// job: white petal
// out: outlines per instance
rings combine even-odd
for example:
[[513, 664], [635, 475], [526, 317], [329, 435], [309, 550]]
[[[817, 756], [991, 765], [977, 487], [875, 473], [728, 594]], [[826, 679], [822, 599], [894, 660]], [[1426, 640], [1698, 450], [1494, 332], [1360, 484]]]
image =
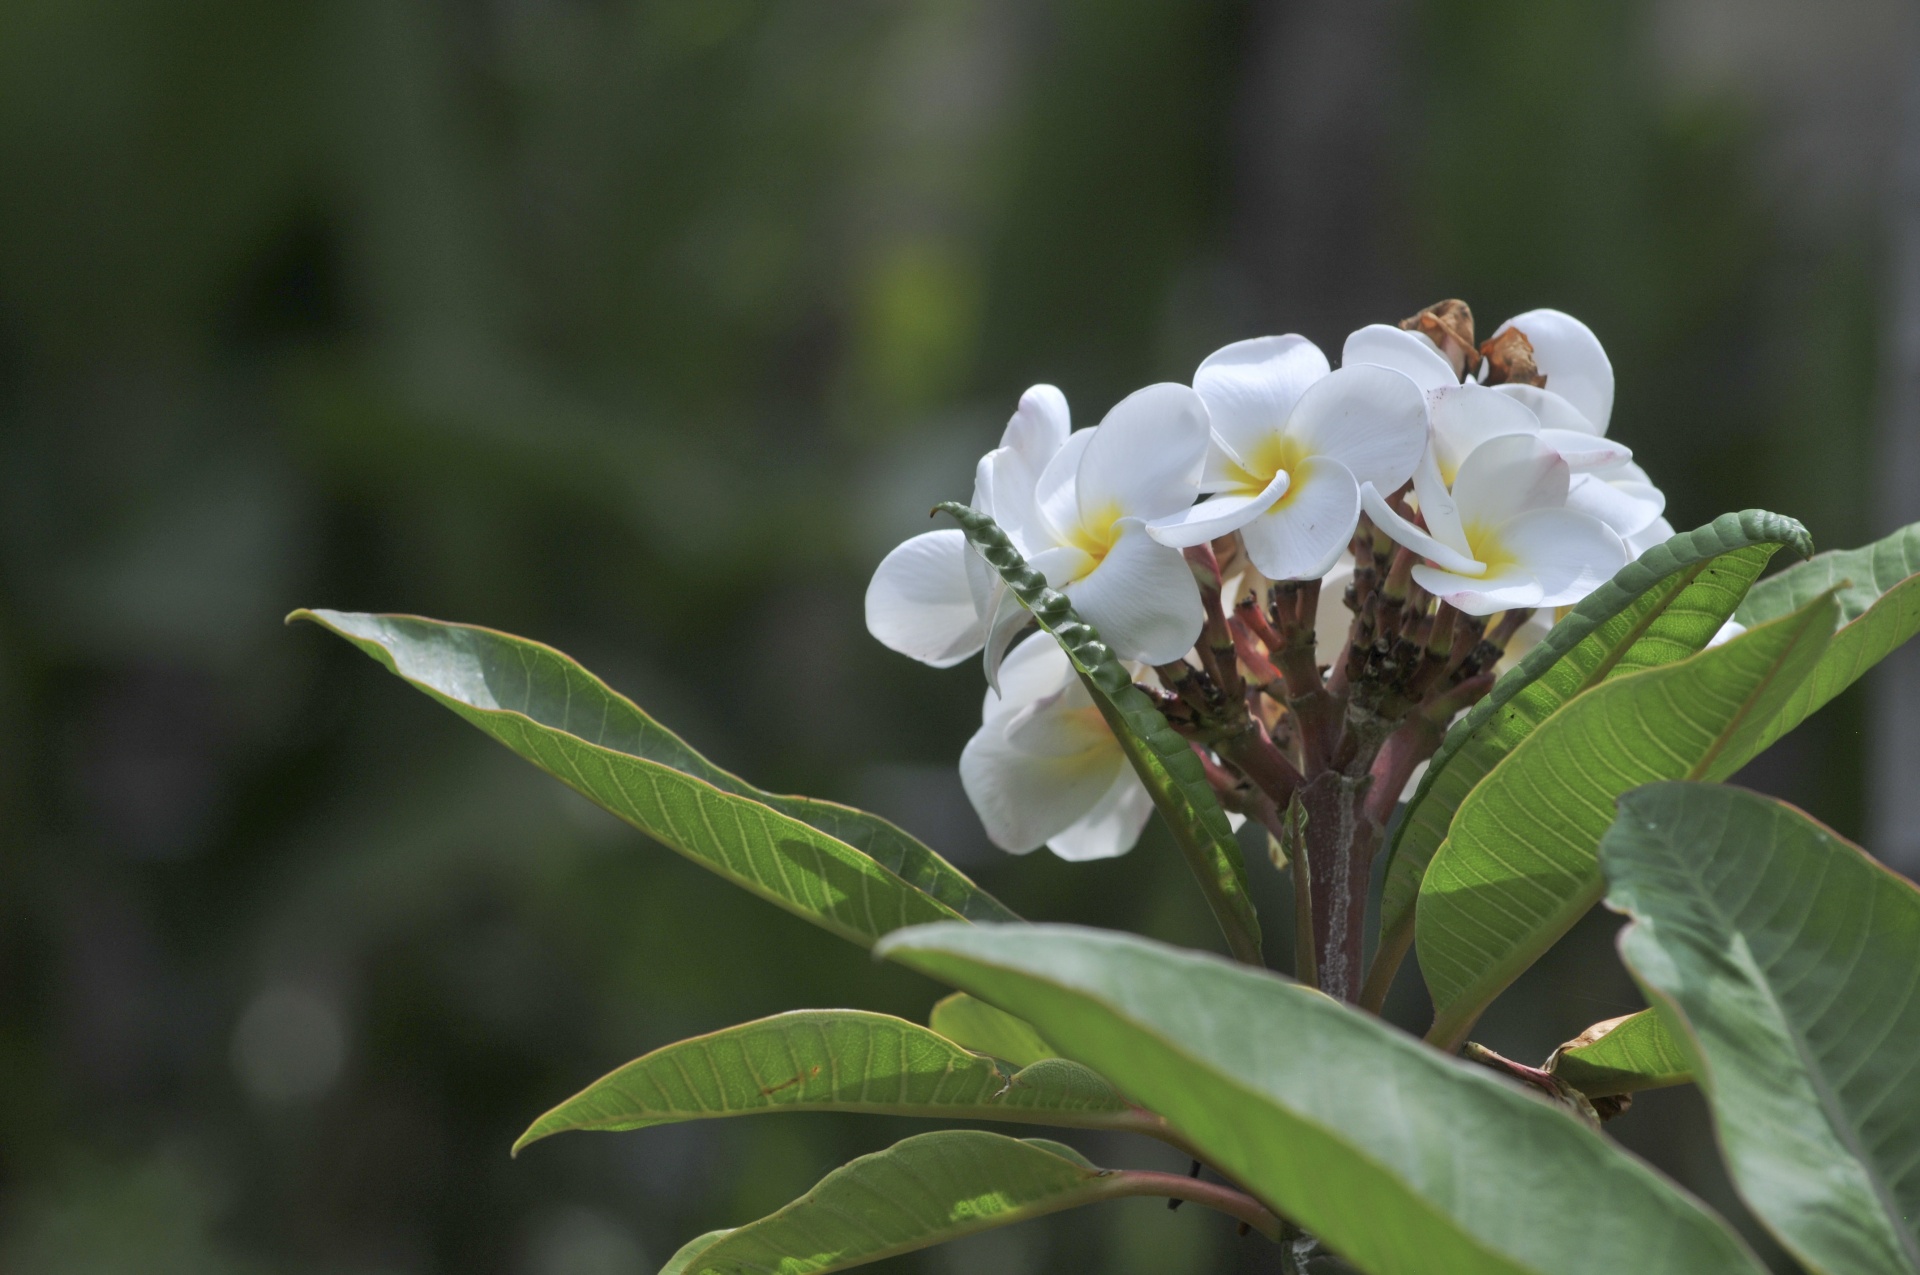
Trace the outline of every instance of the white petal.
[[1038, 471], [1029, 466], [1026, 458], [1013, 449], [1001, 447], [987, 453], [977, 463], [972, 506], [994, 518], [1023, 554], [1029, 554], [1050, 542], [1052, 538], [1038, 512], [1037, 493]]
[[1579, 431], [1563, 429], [1544, 430], [1540, 431], [1542, 440], [1555, 449], [1568, 463], [1570, 471], [1575, 474], [1612, 469], [1630, 462], [1632, 454], [1630, 449], [1612, 440]]
[[1677, 531], [1667, 519], [1661, 517], [1656, 519], [1644, 529], [1625, 538], [1628, 552], [1636, 558], [1651, 548], [1663, 543], [1675, 535]]
[[1591, 421], [1571, 403], [1559, 395], [1542, 388], [1518, 383], [1509, 383], [1491, 387], [1495, 392], [1514, 398], [1534, 412], [1543, 428], [1569, 430], [1599, 437], [1603, 435], [1603, 429]]
[[1142, 520], [1121, 519], [1119, 536], [1103, 560], [1089, 573], [1063, 589], [1079, 613], [1121, 657], [1160, 665], [1180, 658], [1192, 647], [1205, 620], [1198, 587], [1182, 553], [1152, 540]]
[[1537, 606], [1562, 606], [1578, 602], [1615, 575], [1628, 561], [1627, 549], [1616, 534], [1597, 519], [1565, 508], [1543, 508], [1522, 513], [1498, 527], [1499, 539], [1539, 583], [1542, 594]]
[[1360, 491], [1352, 473], [1334, 459], [1310, 455], [1292, 474], [1292, 485], [1282, 500], [1240, 530], [1249, 559], [1262, 574], [1273, 580], [1300, 580], [1320, 578], [1330, 569], [1351, 540], [1360, 514]]
[[1480, 578], [1461, 575], [1422, 563], [1412, 568], [1412, 580], [1441, 600], [1470, 615], [1483, 616], [1506, 610], [1539, 606], [1544, 592], [1532, 573], [1515, 566]]
[[1566, 502], [1570, 479], [1566, 461], [1536, 436], [1506, 435], [1483, 442], [1466, 458], [1451, 489], [1463, 524], [1491, 529], [1525, 510], [1562, 507]]
[[[1076, 488], [1078, 468], [1097, 431], [1087, 429], [1074, 432], [1045, 466], [1036, 485], [1035, 502], [1047, 538], [1057, 543], [1065, 541], [1076, 529], [1080, 519]], [[1041, 551], [1040, 545], [1030, 546], [1035, 554]]]
[[994, 595], [994, 606], [989, 612], [983, 652], [983, 672], [989, 688], [999, 688], [1001, 665], [1009, 647], [1032, 622], [1032, 618], [1010, 587], [1003, 587]]
[[1065, 831], [1048, 839], [1045, 845], [1060, 858], [1073, 863], [1116, 857], [1129, 851], [1136, 843], [1153, 809], [1152, 798], [1131, 768], [1126, 767], [1094, 808]]
[[1343, 556], [1322, 579], [1316, 613], [1315, 633], [1316, 643], [1316, 662], [1330, 665], [1345, 658], [1353, 614], [1345, 606], [1344, 595], [1353, 578], [1354, 566], [1350, 556]]
[[1476, 577], [1486, 569], [1484, 564], [1435, 539], [1396, 512], [1370, 483], [1361, 486], [1362, 502], [1369, 517], [1377, 527], [1397, 543], [1411, 550], [1418, 555], [1451, 571], [1465, 573], [1462, 578]]
[[1042, 632], [1030, 635], [1015, 646], [1001, 664], [999, 689], [986, 691], [982, 711], [983, 721], [999, 716], [1010, 716], [1036, 701], [1064, 690], [1078, 679], [1068, 658], [1055, 639]]
[[1341, 463], [1358, 482], [1371, 482], [1389, 494], [1408, 481], [1426, 448], [1429, 435], [1425, 395], [1409, 377], [1384, 367], [1364, 364], [1339, 369], [1307, 389], [1287, 422], [1286, 433], [1310, 454], [1325, 456]]
[[1565, 506], [1599, 519], [1623, 537], [1642, 531], [1663, 513], [1665, 501], [1664, 494], [1649, 484], [1628, 482], [1611, 482], [1595, 474], [1581, 474], [1572, 480]]
[[1006, 727], [1018, 714], [988, 720], [963, 749], [959, 767], [962, 783], [992, 842], [1014, 853], [1027, 853], [1071, 827], [1098, 805], [1127, 763], [1112, 735], [1076, 755], [1041, 759], [1013, 747], [1006, 736]]
[[1050, 384], [1039, 384], [1029, 388], [1023, 395], [1002, 436], [1001, 446], [1021, 455], [1037, 474], [1066, 441], [1071, 431], [1070, 411], [1064, 393]]
[[1004, 718], [1004, 736], [1010, 748], [1037, 759], [1076, 758], [1094, 749], [1118, 747], [1109, 728], [1081, 684], [1076, 680], [1072, 685], [1035, 701]]
[[1342, 367], [1368, 364], [1389, 368], [1410, 377], [1424, 392], [1460, 384], [1449, 363], [1432, 341], [1420, 334], [1384, 324], [1372, 324], [1349, 334], [1343, 348]]
[[1178, 513], [1194, 501], [1210, 438], [1207, 408], [1190, 387], [1170, 382], [1152, 385], [1128, 395], [1107, 414], [1081, 458], [1076, 475], [1077, 502], [1084, 526], [1103, 531], [1118, 516], [1152, 520]]
[[1072, 545], [1061, 545], [1029, 557], [1029, 565], [1044, 577], [1049, 587], [1059, 590], [1088, 574], [1096, 568], [1099, 560], [1090, 553]]
[[[1431, 446], [1414, 474], [1414, 492], [1422, 519], [1430, 536], [1456, 553], [1460, 559], [1454, 568], [1464, 570], [1478, 570], [1468, 565], [1474, 561], [1460, 518], [1457, 505], [1447, 485], [1443, 480], [1434, 450]], [[1366, 489], [1374, 491], [1374, 499], [1379, 500], [1378, 492], [1369, 484]], [[1363, 506], [1367, 500], [1363, 490]], [[1372, 505], [1365, 505], [1371, 513]]]
[[1604, 434], [1609, 424], [1615, 389], [1613, 371], [1601, 343], [1588, 326], [1572, 316], [1554, 309], [1538, 309], [1512, 317], [1496, 330], [1495, 336], [1509, 328], [1518, 328], [1532, 345], [1536, 367], [1546, 377], [1546, 389], [1563, 397], [1592, 422], [1596, 432]]
[[1531, 410], [1517, 400], [1473, 383], [1453, 385], [1431, 392], [1428, 398], [1433, 436], [1432, 446], [1442, 479], [1451, 485], [1467, 455], [1487, 439], [1510, 434], [1540, 434], [1540, 423]]
[[944, 528], [913, 537], [892, 550], [878, 566], [864, 598], [868, 631], [889, 648], [935, 667], [950, 667], [981, 649], [985, 634], [984, 622], [976, 609], [964, 562], [969, 553], [963, 532]]
[[1176, 548], [1197, 546], [1239, 529], [1271, 507], [1286, 494], [1293, 478], [1287, 471], [1280, 471], [1261, 492], [1251, 494], [1229, 493], [1213, 496], [1175, 515], [1149, 524], [1149, 533], [1161, 543]]
[[1297, 334], [1253, 339], [1233, 343], [1209, 355], [1196, 372], [1193, 384], [1208, 408], [1214, 432], [1232, 453], [1242, 457], [1250, 455], [1266, 437], [1279, 432], [1306, 388], [1328, 374], [1331, 365], [1316, 345]]

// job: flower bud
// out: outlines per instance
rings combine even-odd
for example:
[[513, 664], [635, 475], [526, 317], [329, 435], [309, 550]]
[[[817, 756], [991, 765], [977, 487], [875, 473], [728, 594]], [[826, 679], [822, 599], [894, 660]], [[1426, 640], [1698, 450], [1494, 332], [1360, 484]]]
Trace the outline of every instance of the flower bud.
[[1517, 328], [1509, 327], [1482, 345], [1479, 349], [1487, 364], [1487, 374], [1483, 383], [1490, 386], [1509, 383], [1545, 387], [1548, 379], [1537, 368], [1532, 342]]
[[1426, 336], [1449, 362], [1456, 376], [1462, 378], [1478, 369], [1480, 358], [1474, 343], [1474, 325], [1472, 313], [1466, 302], [1456, 299], [1447, 299], [1429, 306], [1415, 315], [1400, 322], [1398, 327]]

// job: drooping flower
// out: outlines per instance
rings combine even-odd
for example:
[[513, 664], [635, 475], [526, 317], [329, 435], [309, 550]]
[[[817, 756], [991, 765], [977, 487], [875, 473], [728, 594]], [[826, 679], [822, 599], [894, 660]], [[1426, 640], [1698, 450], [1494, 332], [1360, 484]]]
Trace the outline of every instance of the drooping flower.
[[983, 724], [963, 750], [959, 767], [964, 788], [993, 843], [1013, 853], [1027, 853], [1045, 844], [1062, 859], [1077, 861], [1114, 857], [1132, 848], [1152, 810], [1152, 801], [1058, 643], [1044, 633], [1030, 636], [1011, 651], [1000, 668], [1000, 692], [988, 691], [983, 707]]
[[1163, 544], [1188, 548], [1239, 530], [1249, 559], [1262, 574], [1274, 580], [1315, 579], [1329, 569], [1350, 540], [1360, 512], [1360, 485], [1368, 482], [1390, 492], [1410, 478], [1427, 445], [1426, 409], [1420, 387], [1402, 373], [1348, 355], [1342, 368], [1333, 372], [1324, 354], [1306, 338], [1290, 335], [1235, 342], [1207, 357], [1195, 375], [1194, 388], [1207, 407], [1213, 432], [1202, 487], [1207, 499], [1152, 524], [1152, 535]]
[[[968, 548], [962, 531], [941, 528], [912, 537], [891, 551], [879, 564], [865, 596], [865, 614], [869, 631], [889, 648], [935, 667], [950, 667], [980, 651], [987, 638], [995, 597], [984, 566]], [[979, 461], [972, 505], [997, 519], [1024, 554], [1030, 551], [1024, 540], [1034, 520], [1034, 494], [1041, 473], [1070, 437], [1070, 414], [1063, 393], [1044, 383], [1028, 389], [1006, 427], [999, 446]]]
[[[1096, 428], [1068, 434], [1065, 399], [1050, 387], [1037, 387], [1026, 394], [1001, 447], [982, 459], [976, 471], [975, 507], [993, 516], [1021, 552], [1123, 658], [1165, 664], [1190, 650], [1204, 619], [1198, 588], [1182, 555], [1148, 536], [1145, 524], [1189, 507], [1197, 491], [1208, 440], [1206, 407], [1190, 387], [1165, 382], [1137, 391], [1116, 405]], [[868, 591], [868, 627], [886, 644], [931, 664], [950, 665], [987, 646], [989, 680], [993, 681], [1000, 651], [995, 639], [1010, 637], [1022, 618], [996, 577], [967, 550], [958, 532], [932, 532], [908, 541], [884, 559]]]
[[1480, 444], [1463, 461], [1449, 490], [1416, 480], [1416, 490], [1425, 532], [1394, 510], [1376, 488], [1368, 486], [1363, 493], [1368, 514], [1390, 537], [1428, 560], [1413, 567], [1413, 579], [1436, 597], [1471, 615], [1486, 615], [1509, 609], [1558, 606], [1578, 601], [1625, 565], [1628, 553], [1619, 536], [1597, 518], [1567, 507], [1570, 478], [1567, 462], [1537, 435], [1515, 434], [1493, 437]]

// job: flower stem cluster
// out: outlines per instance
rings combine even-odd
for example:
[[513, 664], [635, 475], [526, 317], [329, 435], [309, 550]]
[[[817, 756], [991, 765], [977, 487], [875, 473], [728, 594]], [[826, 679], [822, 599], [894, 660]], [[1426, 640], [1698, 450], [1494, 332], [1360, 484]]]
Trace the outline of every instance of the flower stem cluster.
[[[1371, 324], [1348, 337], [1338, 370], [1312, 342], [1294, 335], [1237, 341], [1205, 359], [1190, 385], [1158, 384], [1129, 395], [1094, 429], [1072, 432], [1065, 396], [1049, 385], [1027, 391], [999, 446], [978, 464], [972, 506], [994, 518], [1024, 558], [1096, 628], [1193, 748], [1225, 809], [1266, 829], [1275, 861], [1295, 870], [1297, 975], [1346, 1000], [1359, 995], [1367, 880], [1393, 810], [1456, 716], [1489, 691], [1503, 657], [1538, 640], [1556, 610], [1579, 601], [1642, 549], [1669, 535], [1661, 495], [1606, 432], [1613, 401], [1612, 368], [1591, 330], [1558, 310], [1520, 314], [1478, 346], [1466, 303], [1447, 300], [1397, 325]], [[888, 646], [940, 667], [983, 651], [988, 686], [981, 727], [961, 757], [961, 779], [992, 840], [1017, 854], [1045, 845], [1069, 860], [1122, 854], [1135, 842], [1152, 806], [1105, 722], [1050, 637], [1021, 637], [1028, 617], [957, 531], [934, 531], [905, 542], [882, 562], [867, 596], [868, 627]]]

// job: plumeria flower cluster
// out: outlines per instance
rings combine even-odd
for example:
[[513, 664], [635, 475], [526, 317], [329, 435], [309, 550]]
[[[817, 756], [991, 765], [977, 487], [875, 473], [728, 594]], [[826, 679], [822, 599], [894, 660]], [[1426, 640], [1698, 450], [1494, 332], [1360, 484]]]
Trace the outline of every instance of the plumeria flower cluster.
[[[1204, 359], [1190, 384], [1156, 383], [1125, 397], [1095, 427], [1073, 431], [1066, 398], [1052, 385], [1027, 390], [997, 447], [978, 462], [971, 505], [995, 519], [1027, 561], [1093, 625], [1194, 747], [1228, 810], [1260, 821], [1284, 843], [1290, 806], [1338, 790], [1375, 833], [1452, 718], [1488, 691], [1507, 649], [1530, 645], [1562, 614], [1647, 548], [1672, 535], [1661, 494], [1625, 447], [1608, 437], [1615, 379], [1603, 346], [1581, 321], [1553, 309], [1515, 315], [1477, 346], [1467, 305], [1447, 300], [1401, 323], [1367, 325], [1346, 338], [1338, 366], [1302, 335], [1236, 341]], [[1137, 841], [1152, 804], [1072, 665], [956, 530], [938, 529], [905, 541], [880, 563], [865, 599], [869, 630], [888, 647], [939, 668], [982, 654], [988, 685], [981, 727], [961, 756], [961, 779], [993, 842], [1016, 854], [1044, 846], [1073, 861], [1121, 855]]]

